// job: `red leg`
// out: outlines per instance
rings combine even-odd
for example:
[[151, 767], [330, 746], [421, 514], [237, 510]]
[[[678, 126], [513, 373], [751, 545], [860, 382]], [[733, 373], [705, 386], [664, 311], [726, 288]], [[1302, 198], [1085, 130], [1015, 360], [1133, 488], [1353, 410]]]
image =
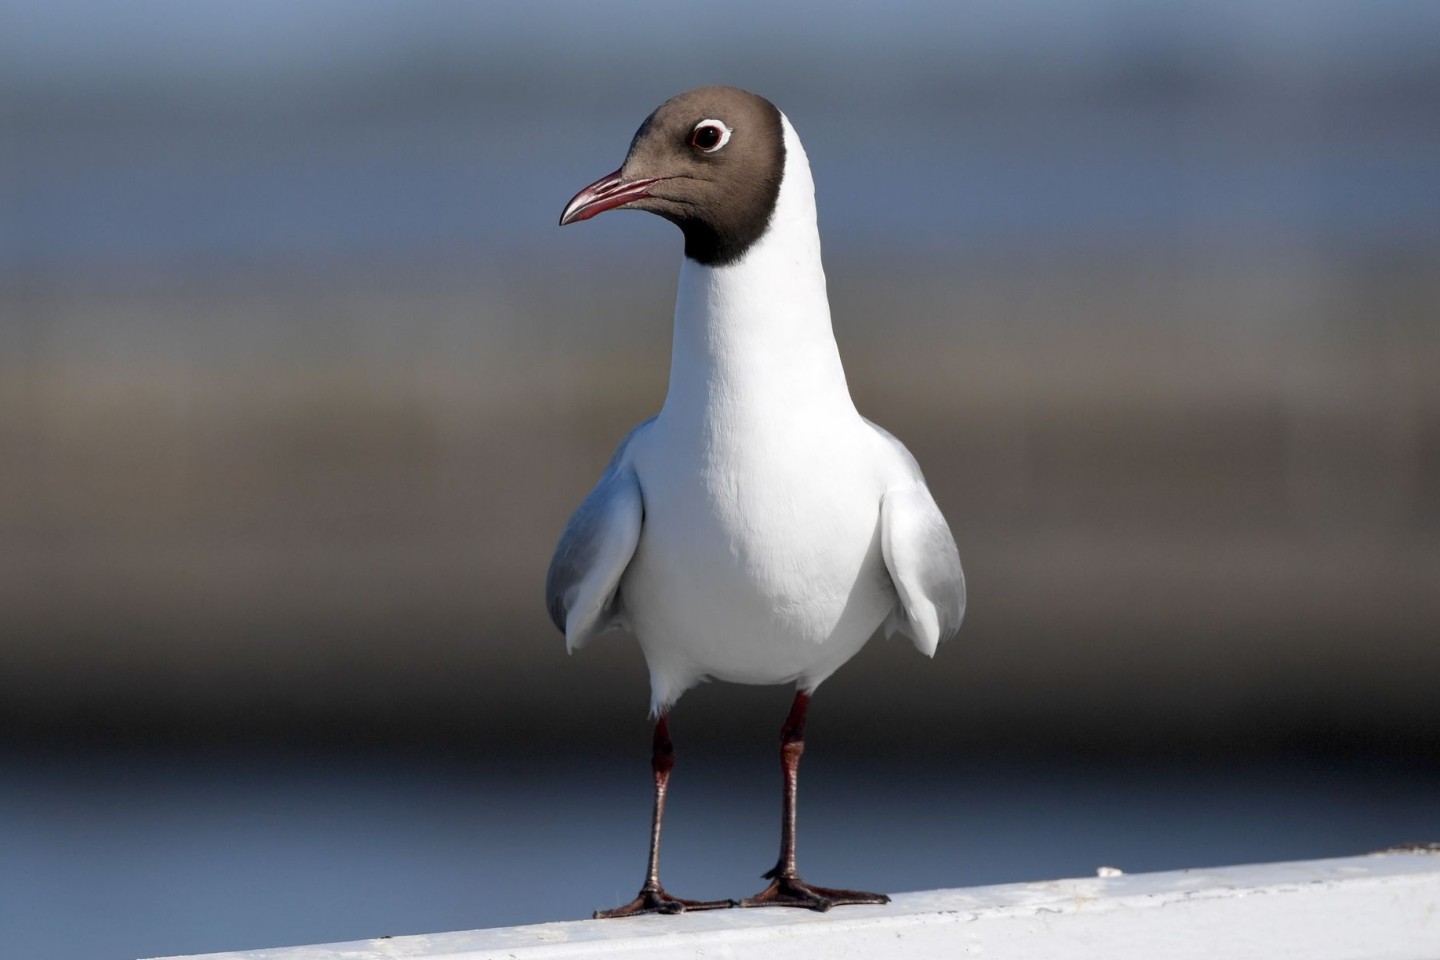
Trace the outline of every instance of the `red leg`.
[[594, 912], [595, 919], [626, 917], [646, 913], [661, 913], [672, 914], [692, 910], [701, 910], [731, 907], [736, 904], [734, 900], [705, 901], [686, 900], [670, 896], [659, 883], [659, 857], [661, 834], [669, 776], [674, 766], [674, 748], [668, 730], [668, 715], [662, 712], [656, 723], [652, 751], [652, 768], [655, 786], [654, 805], [648, 864], [645, 882], [636, 898], [626, 905], [610, 910]]
[[776, 865], [763, 876], [774, 881], [764, 891], [739, 903], [742, 907], [776, 906], [802, 907], [820, 911], [827, 910], [834, 906], [852, 904], [881, 904], [889, 902], [889, 896], [861, 891], [819, 887], [808, 884], [799, 877], [796, 866], [796, 807], [799, 761], [804, 749], [804, 727], [810, 696], [798, 690], [782, 731], [781, 756], [784, 788], [783, 792], [780, 855]]

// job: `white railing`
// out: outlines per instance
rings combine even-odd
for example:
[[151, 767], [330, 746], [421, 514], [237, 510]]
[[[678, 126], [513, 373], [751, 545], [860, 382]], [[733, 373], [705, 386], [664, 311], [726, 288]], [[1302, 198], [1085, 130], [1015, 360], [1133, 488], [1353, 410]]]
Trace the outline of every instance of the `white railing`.
[[1018, 958], [1134, 960], [1280, 960], [1440, 960], [1440, 851], [1433, 847], [1415, 847], [1350, 858], [1128, 875], [1103, 867], [1097, 877], [899, 894], [887, 906], [838, 908], [826, 914], [782, 908], [742, 909], [621, 920], [579, 921], [207, 955], [203, 960], [529, 960], [600, 957], [611, 960], [751, 957], [781, 960], [816, 958]]

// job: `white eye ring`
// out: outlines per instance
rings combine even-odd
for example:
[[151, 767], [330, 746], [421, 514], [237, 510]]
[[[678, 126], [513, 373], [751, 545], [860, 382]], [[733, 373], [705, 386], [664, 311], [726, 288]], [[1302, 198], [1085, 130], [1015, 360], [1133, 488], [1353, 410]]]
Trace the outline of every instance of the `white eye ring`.
[[[698, 122], [692, 130], [690, 138], [690, 145], [704, 153], [713, 153], [724, 147], [728, 142], [731, 136], [731, 129], [724, 122], [714, 119], [707, 118]], [[696, 142], [699, 132], [706, 127], [711, 127], [720, 130], [720, 138], [714, 145], [707, 147], [702, 146]]]

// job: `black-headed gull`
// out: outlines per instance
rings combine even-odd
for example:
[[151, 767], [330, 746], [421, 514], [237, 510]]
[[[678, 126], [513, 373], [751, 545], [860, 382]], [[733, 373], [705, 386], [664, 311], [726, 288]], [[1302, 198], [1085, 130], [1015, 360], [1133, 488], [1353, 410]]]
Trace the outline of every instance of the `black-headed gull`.
[[807, 705], [815, 689], [880, 630], [905, 634], [927, 656], [959, 629], [966, 599], [956, 544], [912, 456], [896, 438], [859, 415], [851, 399], [831, 326], [809, 161], [789, 120], [766, 99], [732, 87], [705, 87], [676, 96], [656, 109], [637, 131], [621, 168], [583, 189], [564, 207], [562, 226], [617, 208], [647, 210], [675, 223], [684, 234], [668, 392], [659, 414], [630, 432], [560, 538], [547, 578], [547, 608], [572, 651], [616, 626], [630, 629], [641, 645], [651, 678], [655, 801], [647, 878], [636, 900], [597, 918], [724, 907], [735, 901], [689, 902], [668, 895], [659, 882], [659, 846], [668, 779], [674, 763], [667, 713], [684, 691], [707, 678], [750, 684], [796, 684], [795, 700], [782, 730], [783, 806], [780, 855], [768, 888], [740, 905], [791, 905], [823, 910], [839, 904], [887, 902], [885, 895], [812, 886], [799, 878], [795, 861], [795, 798]]

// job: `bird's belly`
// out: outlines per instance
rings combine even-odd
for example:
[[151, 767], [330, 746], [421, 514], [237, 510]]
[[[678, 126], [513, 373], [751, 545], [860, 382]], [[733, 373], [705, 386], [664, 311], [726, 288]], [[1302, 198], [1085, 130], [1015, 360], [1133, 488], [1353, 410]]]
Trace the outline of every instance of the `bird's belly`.
[[878, 532], [879, 495], [843, 486], [815, 486], [813, 471], [800, 472], [792, 479], [779, 470], [764, 476], [717, 476], [698, 470], [653, 486], [657, 493], [645, 495], [645, 519], [639, 544], [620, 588], [625, 614], [644, 650], [659, 702], [665, 702], [705, 677], [745, 683], [819, 682], [850, 658], [876, 630], [896, 600], [880, 552]]

